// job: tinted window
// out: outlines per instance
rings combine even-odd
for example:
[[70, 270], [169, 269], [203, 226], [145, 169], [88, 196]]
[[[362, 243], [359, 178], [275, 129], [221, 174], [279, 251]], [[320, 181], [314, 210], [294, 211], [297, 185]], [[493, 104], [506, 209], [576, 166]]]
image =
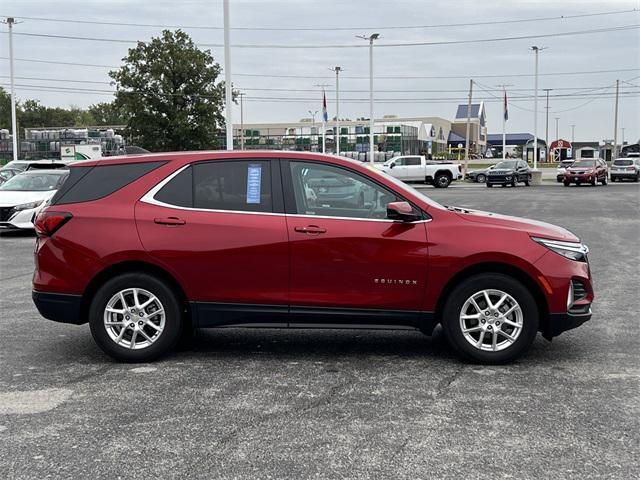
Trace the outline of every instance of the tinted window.
[[617, 159], [612, 163], [617, 166], [629, 166], [633, 165], [633, 160], [623, 160]]
[[0, 186], [0, 190], [9, 191], [50, 191], [58, 189], [61, 182], [66, 175], [66, 171], [60, 174], [42, 173], [22, 173], [12, 177]]
[[193, 169], [193, 177], [194, 207], [207, 209], [264, 212], [272, 212], [271, 174], [269, 161], [253, 160], [241, 161], [217, 161], [194, 164]]
[[588, 167], [593, 167], [597, 166], [595, 160], [577, 160], [573, 165], [573, 167], [579, 168]]
[[193, 189], [192, 168], [188, 167], [174, 177], [155, 195], [155, 199], [164, 203], [177, 206], [188, 207], [193, 207]]
[[513, 169], [517, 168], [516, 166], [517, 162], [515, 161], [504, 161], [497, 164], [496, 163], [495, 169]]
[[420, 157], [407, 157], [405, 160], [405, 165], [410, 166], [420, 165], [421, 164]]
[[332, 166], [308, 162], [290, 162], [290, 166], [295, 200], [295, 210], [297, 214], [372, 219], [386, 219], [386, 207], [388, 203], [398, 200], [397, 196], [392, 192], [366, 178], [352, 171]]
[[51, 205], [83, 202], [97, 200], [113, 193], [158, 167], [166, 162], [146, 162], [142, 163], [136, 163], [113, 165], [106, 164], [89, 167], [72, 167], [68, 178], [51, 200]]

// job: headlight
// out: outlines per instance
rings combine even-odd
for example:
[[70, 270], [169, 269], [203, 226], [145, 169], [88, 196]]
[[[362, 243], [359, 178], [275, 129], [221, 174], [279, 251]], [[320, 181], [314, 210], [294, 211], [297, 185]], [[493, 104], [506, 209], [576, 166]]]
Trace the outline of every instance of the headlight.
[[19, 205], [13, 207], [14, 212], [15, 211], [19, 211], [37, 208], [39, 206], [44, 202], [40, 200], [38, 201], [32, 202]]
[[575, 261], [587, 262], [587, 255], [589, 251], [587, 246], [579, 242], [568, 242], [546, 239], [535, 237], [531, 237], [533, 240], [558, 254]]

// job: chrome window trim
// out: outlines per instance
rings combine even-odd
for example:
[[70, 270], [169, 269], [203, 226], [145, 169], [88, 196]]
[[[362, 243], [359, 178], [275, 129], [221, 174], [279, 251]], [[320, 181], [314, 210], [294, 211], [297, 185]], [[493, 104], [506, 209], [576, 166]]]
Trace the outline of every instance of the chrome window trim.
[[[333, 216], [327, 216], [303, 214], [290, 214], [270, 212], [241, 211], [235, 210], [227, 210], [187, 207], [170, 204], [158, 200], [153, 197], [169, 182], [183, 171], [192, 166], [192, 164], [187, 164], [174, 172], [161, 181], [153, 187], [144, 195], [140, 199], [140, 201], [149, 204], [168, 208], [189, 211], [237, 214], [261, 215], [303, 218], [312, 218], [346, 220], [373, 222], [400, 223], [405, 223], [387, 219], [373, 219]], [[432, 222], [431, 218], [408, 223], [415, 224]]]

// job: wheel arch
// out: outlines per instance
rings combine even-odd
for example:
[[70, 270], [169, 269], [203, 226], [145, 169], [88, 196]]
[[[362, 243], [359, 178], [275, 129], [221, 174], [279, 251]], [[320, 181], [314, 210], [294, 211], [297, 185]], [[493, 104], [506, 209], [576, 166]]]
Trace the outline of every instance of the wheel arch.
[[100, 287], [109, 280], [121, 274], [136, 272], [143, 272], [154, 276], [166, 282], [175, 292], [180, 300], [187, 315], [183, 318], [192, 323], [192, 317], [189, 308], [188, 298], [183, 288], [176, 278], [163, 268], [151, 263], [143, 261], [136, 260], [134, 261], [122, 261], [109, 266], [96, 274], [88, 284], [83, 293], [80, 310], [81, 318], [87, 318], [92, 298]]
[[435, 312], [435, 324], [442, 322], [442, 315], [446, 301], [453, 290], [459, 283], [475, 275], [485, 273], [500, 273], [514, 278], [519, 281], [531, 292], [538, 307], [539, 321], [539, 330], [544, 333], [548, 331], [549, 323], [549, 309], [547, 300], [541, 288], [535, 280], [525, 271], [519, 268], [509, 264], [500, 262], [482, 262], [466, 267], [455, 275], [447, 282], [440, 295], [436, 304]]
[[452, 172], [446, 169], [438, 169], [433, 176], [434, 179], [439, 175], [443, 174], [447, 176], [452, 179], [453, 179], [453, 175]]

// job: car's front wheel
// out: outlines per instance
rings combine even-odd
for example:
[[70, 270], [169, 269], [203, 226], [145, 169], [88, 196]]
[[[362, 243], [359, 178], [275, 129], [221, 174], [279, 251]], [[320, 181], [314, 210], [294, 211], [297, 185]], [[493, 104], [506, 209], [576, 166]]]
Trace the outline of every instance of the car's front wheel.
[[97, 290], [89, 309], [89, 321], [93, 338], [101, 349], [116, 360], [127, 362], [144, 362], [153, 360], [173, 349], [180, 337], [182, 326], [182, 313], [181, 304], [176, 294], [171, 287], [157, 277], [141, 272], [123, 274], [109, 280]]
[[486, 179], [486, 176], [482, 174], [478, 174], [476, 178], [476, 182], [481, 183], [485, 183]]
[[448, 340], [456, 352], [467, 359], [475, 362], [497, 364], [513, 361], [523, 355], [530, 347], [536, 336], [539, 321], [537, 305], [529, 290], [521, 283], [512, 277], [497, 273], [487, 273], [473, 276], [460, 283], [448, 297], [443, 312], [443, 327]]

